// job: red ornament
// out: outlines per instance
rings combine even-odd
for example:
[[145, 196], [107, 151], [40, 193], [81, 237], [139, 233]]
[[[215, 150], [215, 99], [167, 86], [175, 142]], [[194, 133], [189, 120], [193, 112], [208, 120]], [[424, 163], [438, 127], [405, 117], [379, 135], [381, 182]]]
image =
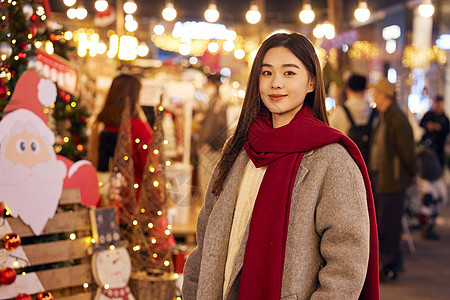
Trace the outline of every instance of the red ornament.
[[17, 295], [15, 299], [16, 300], [32, 300], [32, 297], [29, 295], [24, 293], [20, 293], [22, 294]]
[[19, 247], [21, 243], [21, 239], [20, 236], [14, 233], [9, 233], [5, 235], [2, 240], [4, 247], [8, 250], [13, 250]]
[[15, 270], [11, 268], [7, 267], [3, 267], [0, 271], [0, 283], [6, 285], [12, 284], [15, 280], [17, 275]]
[[[0, 217], [2, 217], [4, 213], [5, 209], [1, 203], [0, 205]], [[0, 99], [2, 97], [0, 94]]]
[[40, 300], [54, 300], [54, 299], [53, 295], [49, 292], [42, 292], [37, 295], [37, 299]]

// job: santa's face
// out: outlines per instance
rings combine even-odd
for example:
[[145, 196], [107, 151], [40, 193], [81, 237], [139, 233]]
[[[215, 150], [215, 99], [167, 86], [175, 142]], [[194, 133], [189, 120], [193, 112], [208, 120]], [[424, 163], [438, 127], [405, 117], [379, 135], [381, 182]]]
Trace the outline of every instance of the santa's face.
[[[35, 122], [18, 120], [11, 125], [10, 115], [0, 122], [0, 130], [5, 129], [9, 130], [9, 135], [5, 135], [0, 142], [0, 201], [4, 202], [14, 217], [19, 217], [32, 228], [33, 232], [37, 235], [41, 233], [48, 219], [54, 216], [62, 191], [63, 181], [67, 173], [67, 169], [64, 163], [57, 160], [50, 143], [52, 132], [47, 128], [39, 130], [39, 126], [46, 126]], [[9, 119], [3, 125], [5, 119]]]

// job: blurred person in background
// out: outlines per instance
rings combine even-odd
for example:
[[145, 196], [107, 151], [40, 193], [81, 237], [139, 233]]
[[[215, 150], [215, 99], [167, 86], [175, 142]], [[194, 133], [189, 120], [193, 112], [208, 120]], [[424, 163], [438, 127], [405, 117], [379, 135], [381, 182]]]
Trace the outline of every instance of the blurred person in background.
[[403, 258], [400, 245], [402, 232], [402, 226], [401, 221], [404, 210], [404, 205], [406, 197], [406, 188], [411, 184], [416, 172], [416, 166], [415, 147], [412, 129], [407, 117], [398, 106], [395, 99], [395, 85], [389, 82], [386, 78], [382, 78], [376, 84], [372, 86], [374, 101], [379, 114], [379, 122], [374, 130], [371, 142], [369, 163], [368, 167], [372, 182], [378, 227], [380, 259], [380, 279], [384, 281], [396, 279], [403, 263]]

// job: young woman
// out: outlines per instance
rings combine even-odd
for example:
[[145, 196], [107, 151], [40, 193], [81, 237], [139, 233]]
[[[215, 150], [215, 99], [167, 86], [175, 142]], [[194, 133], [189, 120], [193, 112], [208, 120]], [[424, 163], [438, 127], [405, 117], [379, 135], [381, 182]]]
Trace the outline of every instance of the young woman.
[[137, 76], [126, 74], [122, 74], [114, 78], [107, 95], [105, 103], [94, 124], [91, 136], [89, 151], [89, 158], [97, 168], [98, 172], [105, 172], [110, 171], [110, 161], [114, 156], [114, 152], [119, 131], [122, 113], [127, 99], [130, 106], [131, 124], [131, 137], [133, 152], [134, 172], [135, 182], [139, 184], [139, 188], [135, 191], [138, 196], [149, 148], [143, 146], [149, 144], [152, 136], [152, 131], [148, 123], [144, 113], [139, 105], [139, 95], [141, 88], [141, 82]]
[[294, 34], [274, 34], [261, 45], [252, 67], [242, 111], [236, 131], [224, 147], [222, 156], [212, 177], [197, 224], [197, 247], [189, 256], [184, 269], [183, 299], [379, 299], [377, 241], [376, 224], [372, 195], [365, 165], [356, 145], [344, 135], [328, 126], [324, 102], [325, 94], [321, 69], [313, 45], [304, 35]]

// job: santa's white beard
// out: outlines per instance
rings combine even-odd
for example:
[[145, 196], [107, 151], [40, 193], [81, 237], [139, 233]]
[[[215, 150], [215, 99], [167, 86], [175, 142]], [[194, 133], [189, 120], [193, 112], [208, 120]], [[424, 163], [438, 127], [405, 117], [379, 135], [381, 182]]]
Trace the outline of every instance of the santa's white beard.
[[62, 191], [63, 181], [67, 173], [67, 168], [63, 162], [57, 160], [44, 163], [40, 163], [31, 168], [26, 167], [20, 163], [12, 163], [9, 161], [4, 161], [0, 162], [0, 201], [3, 201], [10, 211], [13, 217], [20, 217], [24, 223], [30, 226], [32, 230], [36, 235], [40, 235], [48, 220], [54, 216]]

